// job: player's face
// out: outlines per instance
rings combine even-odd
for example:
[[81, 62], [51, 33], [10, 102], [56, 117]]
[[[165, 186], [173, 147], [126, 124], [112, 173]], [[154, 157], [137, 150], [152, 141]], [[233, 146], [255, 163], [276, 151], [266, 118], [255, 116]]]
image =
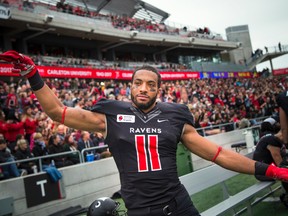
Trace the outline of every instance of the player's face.
[[140, 70], [135, 73], [131, 89], [131, 99], [134, 105], [140, 109], [145, 112], [149, 112], [154, 106], [155, 105], [159, 89], [157, 85], [158, 78], [156, 74], [153, 72], [146, 70]]

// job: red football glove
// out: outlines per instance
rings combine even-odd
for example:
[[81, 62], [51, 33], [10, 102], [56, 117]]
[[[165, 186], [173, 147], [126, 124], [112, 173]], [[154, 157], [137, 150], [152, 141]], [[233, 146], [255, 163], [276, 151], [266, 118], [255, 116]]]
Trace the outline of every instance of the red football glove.
[[277, 167], [273, 162], [270, 166], [269, 164], [267, 171], [266, 169], [266, 173], [265, 176], [270, 177], [277, 180], [284, 181], [288, 182], [288, 169], [286, 168], [281, 168]]
[[24, 76], [28, 78], [31, 77], [36, 73], [37, 69], [34, 63], [30, 58], [15, 51], [11, 50], [4, 53], [0, 54], [0, 59], [11, 63], [15, 66], [14, 67], [12, 70], [13, 73], [20, 73], [21, 76]]

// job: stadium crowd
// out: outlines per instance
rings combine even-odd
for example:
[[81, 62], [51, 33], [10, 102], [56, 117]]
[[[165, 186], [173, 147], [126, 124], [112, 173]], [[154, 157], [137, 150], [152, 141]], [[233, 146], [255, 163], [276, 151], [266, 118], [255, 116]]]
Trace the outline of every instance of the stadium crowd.
[[[0, 88], [0, 100], [1, 104], [0, 119], [0, 145], [7, 145], [4, 150], [0, 148], [0, 162], [7, 162], [13, 159], [17, 160], [69, 151], [71, 154], [59, 156], [43, 161], [43, 164], [48, 166], [53, 162], [57, 168], [79, 163], [79, 157], [75, 151], [96, 146], [103, 146], [105, 142], [102, 134], [75, 130], [53, 121], [43, 112], [41, 107], [27, 82], [21, 79], [16, 80], [12, 77], [10, 81], [1, 81]], [[218, 133], [232, 130], [236, 127], [243, 128], [253, 124], [253, 119], [273, 115], [278, 111], [276, 96], [282, 91], [286, 83], [283, 78], [271, 78], [240, 79], [236, 78], [220, 79], [212, 79], [173, 81], [163, 81], [161, 88], [161, 93], [158, 100], [162, 102], [181, 103], [186, 104], [194, 116], [196, 128], [206, 128], [210, 126], [225, 124]], [[62, 101], [66, 106], [90, 109], [99, 99], [103, 97], [115, 100], [130, 101], [130, 89], [131, 83], [112, 80], [98, 81], [91, 79], [56, 79], [47, 78], [46, 83]], [[111, 156], [108, 148], [89, 150], [85, 154], [93, 155], [95, 160]], [[17, 168], [25, 174], [33, 173], [37, 167], [37, 161], [18, 164]], [[19, 176], [21, 172], [9, 172], [5, 174], [2, 167], [2, 179]], [[10, 169], [15, 171], [15, 167]]]

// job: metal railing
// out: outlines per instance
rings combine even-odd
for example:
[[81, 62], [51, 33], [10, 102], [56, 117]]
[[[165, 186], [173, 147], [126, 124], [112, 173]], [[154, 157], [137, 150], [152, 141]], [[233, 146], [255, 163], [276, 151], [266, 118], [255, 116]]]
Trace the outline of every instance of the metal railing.
[[83, 159], [81, 155], [80, 151], [76, 150], [78, 151], [60, 152], [62, 153], [51, 154], [43, 156], [29, 158], [25, 159], [17, 160], [9, 162], [2, 163], [1, 162], [0, 167], [3, 166], [13, 164], [21, 163], [25, 162], [38, 161], [39, 167], [39, 171], [42, 172], [43, 170], [43, 164], [42, 160], [49, 158], [51, 158], [51, 160], [56, 157], [66, 155], [70, 155], [76, 153], [78, 154], [80, 163], [83, 163]]
[[84, 148], [81, 152], [82, 162], [85, 162], [85, 153], [92, 150], [95, 150], [103, 148], [108, 148], [108, 145], [104, 145], [102, 146], [98, 146], [94, 147]]
[[0, 163], [0, 167], [3, 166], [12, 164], [16, 164], [25, 162], [38, 161], [39, 167], [39, 172], [42, 172], [43, 170], [43, 160], [48, 159], [54, 160], [52, 159], [59, 156], [75, 154], [77, 154], [79, 159], [79, 163], [85, 163], [85, 153], [89, 151], [104, 148], [108, 148], [108, 145], [104, 145], [102, 146], [92, 147], [83, 149], [81, 152], [78, 150], [74, 151], [70, 151], [53, 154], [51, 154], [43, 156], [28, 158], [27, 159], [15, 160], [10, 162]]
[[[221, 129], [226, 127], [227, 126], [232, 126], [234, 131], [236, 129], [237, 129], [235, 122], [230, 122], [232, 123], [226, 123], [215, 125], [205, 126], [207, 127], [196, 128], [196, 131], [205, 137], [206, 136], [207, 136], [206, 132], [204, 131], [216, 129], [220, 129], [221, 131]], [[258, 124], [262, 124], [260, 123], [265, 119], [269, 117], [270, 116], [262, 116], [264, 117], [253, 118], [255, 119], [251, 119], [249, 120], [253, 121], [257, 123], [255, 124], [248, 128], [260, 127], [259, 126]]]

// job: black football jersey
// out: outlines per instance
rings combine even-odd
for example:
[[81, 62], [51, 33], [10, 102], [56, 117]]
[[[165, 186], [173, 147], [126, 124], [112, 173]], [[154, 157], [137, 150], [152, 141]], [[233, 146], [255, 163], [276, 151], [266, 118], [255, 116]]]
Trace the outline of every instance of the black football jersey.
[[180, 187], [180, 182], [177, 174], [176, 157], [177, 144], [179, 143], [183, 130], [184, 124], [189, 124], [193, 126], [194, 122], [193, 118], [186, 105], [170, 103], [157, 103], [155, 107], [148, 113], [144, 113], [129, 102], [101, 99], [93, 108], [91, 111], [106, 114], [107, 132], [106, 141], [113, 156], [120, 173], [121, 189], [122, 196], [128, 209], [147, 207], [153, 205], [161, 204], [170, 201]]
[[285, 112], [288, 117], [288, 91], [283, 91], [285, 92], [280, 93], [277, 98], [277, 102], [278, 106], [282, 108]]

